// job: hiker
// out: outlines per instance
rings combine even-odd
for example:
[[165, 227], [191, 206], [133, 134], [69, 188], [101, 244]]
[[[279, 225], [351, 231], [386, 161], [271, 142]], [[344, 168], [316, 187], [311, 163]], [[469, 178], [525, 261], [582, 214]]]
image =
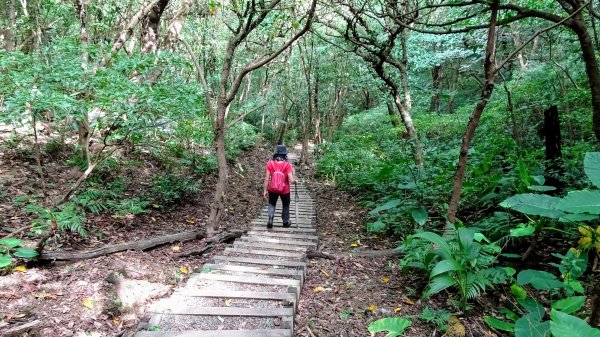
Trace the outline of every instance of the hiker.
[[288, 149], [283, 145], [277, 145], [273, 155], [273, 159], [268, 161], [266, 165], [266, 170], [263, 187], [263, 198], [269, 202], [268, 209], [268, 219], [267, 228], [272, 228], [276, 205], [278, 198], [281, 197], [283, 206], [282, 213], [283, 227], [288, 228], [291, 224], [289, 213], [290, 199], [290, 185], [295, 182], [293, 175], [293, 167], [287, 160]]

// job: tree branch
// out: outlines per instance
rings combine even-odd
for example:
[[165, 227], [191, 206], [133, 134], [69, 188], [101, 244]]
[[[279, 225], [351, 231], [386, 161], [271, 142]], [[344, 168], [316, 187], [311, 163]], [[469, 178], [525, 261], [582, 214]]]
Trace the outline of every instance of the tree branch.
[[242, 114], [228, 124], [225, 128], [226, 131], [240, 121], [245, 117], [250, 114], [259, 109], [267, 105], [267, 103], [266, 102]]

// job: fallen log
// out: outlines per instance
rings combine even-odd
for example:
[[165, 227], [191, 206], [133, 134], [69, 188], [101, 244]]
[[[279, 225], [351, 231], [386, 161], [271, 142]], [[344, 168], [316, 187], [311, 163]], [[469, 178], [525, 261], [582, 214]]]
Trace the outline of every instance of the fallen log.
[[182, 242], [203, 238], [205, 235], [205, 230], [195, 230], [174, 234], [166, 235], [150, 239], [133, 241], [120, 244], [106, 246], [86, 251], [64, 252], [44, 252], [37, 258], [40, 260], [80, 260], [92, 258], [128, 250], [136, 250], [141, 251], [161, 245], [177, 241]]
[[6, 337], [17, 336], [21, 336], [37, 328], [43, 322], [40, 320], [34, 320], [34, 321], [27, 323], [8, 329], [3, 332], [2, 331], [2, 336]]
[[213, 249], [215, 243], [219, 243], [228, 242], [232, 240], [236, 239], [242, 236], [246, 232], [242, 231], [226, 233], [216, 235], [209, 239], [206, 239], [205, 245], [199, 249], [181, 253], [174, 256], [178, 258], [192, 256], [197, 256], [202, 255], [207, 252]]

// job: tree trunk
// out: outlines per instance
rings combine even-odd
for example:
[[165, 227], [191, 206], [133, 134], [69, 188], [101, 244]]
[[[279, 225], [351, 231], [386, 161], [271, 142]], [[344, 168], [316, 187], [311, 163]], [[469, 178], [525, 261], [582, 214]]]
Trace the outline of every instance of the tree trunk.
[[228, 174], [228, 168], [226, 159], [225, 144], [225, 115], [228, 103], [221, 100], [218, 102], [217, 119], [217, 124], [214, 131], [214, 145], [218, 166], [218, 179], [216, 184], [214, 196], [208, 221], [207, 232], [208, 237], [211, 237], [216, 231], [224, 206], [226, 186]]
[[412, 108], [412, 99], [410, 93], [409, 78], [408, 69], [408, 65], [407, 42], [406, 44], [407, 37], [405, 28], [400, 33], [400, 39], [402, 50], [402, 57], [401, 62], [403, 66], [400, 68], [402, 85], [404, 98], [404, 105], [406, 112], [410, 115]]
[[564, 185], [561, 179], [564, 173], [562, 166], [561, 135], [560, 123], [558, 110], [556, 104], [544, 111], [544, 126], [545, 148], [546, 168], [545, 173], [546, 185], [557, 187], [553, 194], [557, 195], [561, 192]]
[[457, 67], [452, 68], [453, 74], [450, 75], [448, 81], [449, 98], [448, 99], [447, 109], [446, 110], [447, 114], [452, 114], [454, 109], [454, 103], [455, 103], [457, 87], [458, 87], [459, 77], [460, 65], [455, 66]]
[[400, 119], [399, 113], [398, 115], [397, 110], [392, 103], [391, 101], [386, 102], [389, 118], [390, 116], [390, 121], [392, 125], [394, 128], [398, 128]]
[[399, 112], [404, 125], [407, 131], [408, 138], [412, 141], [413, 153], [413, 157], [416, 165], [421, 168], [423, 167], [423, 148], [421, 143], [419, 139], [411, 116], [409, 112], [403, 107], [401, 99], [397, 92], [396, 92], [394, 96], [394, 102]]
[[438, 113], [440, 109], [440, 97], [441, 81], [442, 73], [441, 69], [442, 69], [441, 65], [436, 65], [431, 69], [432, 77], [432, 95], [431, 97], [429, 111], [432, 112]]
[[313, 120], [314, 131], [313, 140], [314, 144], [321, 144], [321, 115], [319, 111], [318, 99], [319, 91], [319, 69], [318, 58], [315, 59], [314, 76], [314, 84], [313, 88], [314, 90], [312, 98], [312, 102]]
[[169, 2], [169, 0], [161, 0], [155, 4], [142, 21], [142, 34], [141, 38], [142, 44], [142, 51], [146, 53], [151, 53], [157, 50], [157, 46], [159, 34], [159, 28], [160, 20], [165, 9]]
[[492, 8], [487, 40], [485, 62], [484, 66], [486, 78], [486, 82], [482, 90], [480, 99], [473, 111], [461, 143], [459, 158], [454, 179], [452, 194], [449, 203], [447, 214], [447, 219], [451, 224], [456, 221], [457, 210], [467, 165], [468, 151], [483, 112], [489, 99], [493, 93], [496, 70], [495, 62], [496, 24], [498, 9], [498, 0], [495, 0], [491, 6]]
[[592, 119], [593, 130], [599, 146], [600, 146], [600, 72], [592, 38], [589, 33], [581, 11], [573, 16], [573, 23], [571, 27], [578, 37], [582, 51], [586, 72], [588, 77], [591, 94], [593, 112]]
[[[510, 26], [512, 39], [516, 48], [520, 47], [522, 44], [519, 31], [518, 32], [516, 23], [512, 23]], [[517, 60], [521, 71], [525, 70], [526, 64], [523, 55], [520, 51], [517, 55]]]
[[15, 5], [14, 0], [8, 0], [8, 5], [6, 9], [7, 18], [8, 24], [7, 28], [5, 30], [5, 50], [8, 52], [13, 51], [15, 46], [14, 32], [16, 20], [16, 16]]

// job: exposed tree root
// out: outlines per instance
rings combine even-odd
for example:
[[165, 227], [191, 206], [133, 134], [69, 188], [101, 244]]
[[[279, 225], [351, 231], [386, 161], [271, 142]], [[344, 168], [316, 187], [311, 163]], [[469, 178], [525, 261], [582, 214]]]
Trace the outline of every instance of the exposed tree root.
[[191, 231], [167, 235], [145, 240], [140, 240], [128, 242], [121, 244], [111, 245], [87, 251], [71, 252], [50, 252], [42, 253], [39, 257], [40, 260], [80, 260], [87, 259], [110, 254], [117, 252], [128, 250], [144, 250], [168, 243], [178, 241], [183, 242], [202, 238], [206, 235], [204, 230], [194, 230], [196, 231]]
[[178, 258], [192, 256], [200, 256], [213, 249], [215, 243], [219, 243], [228, 242], [236, 239], [242, 236], [246, 232], [240, 231], [236, 231], [238, 232], [224, 233], [218, 234], [206, 240], [204, 247], [195, 250], [181, 253], [174, 256]]

